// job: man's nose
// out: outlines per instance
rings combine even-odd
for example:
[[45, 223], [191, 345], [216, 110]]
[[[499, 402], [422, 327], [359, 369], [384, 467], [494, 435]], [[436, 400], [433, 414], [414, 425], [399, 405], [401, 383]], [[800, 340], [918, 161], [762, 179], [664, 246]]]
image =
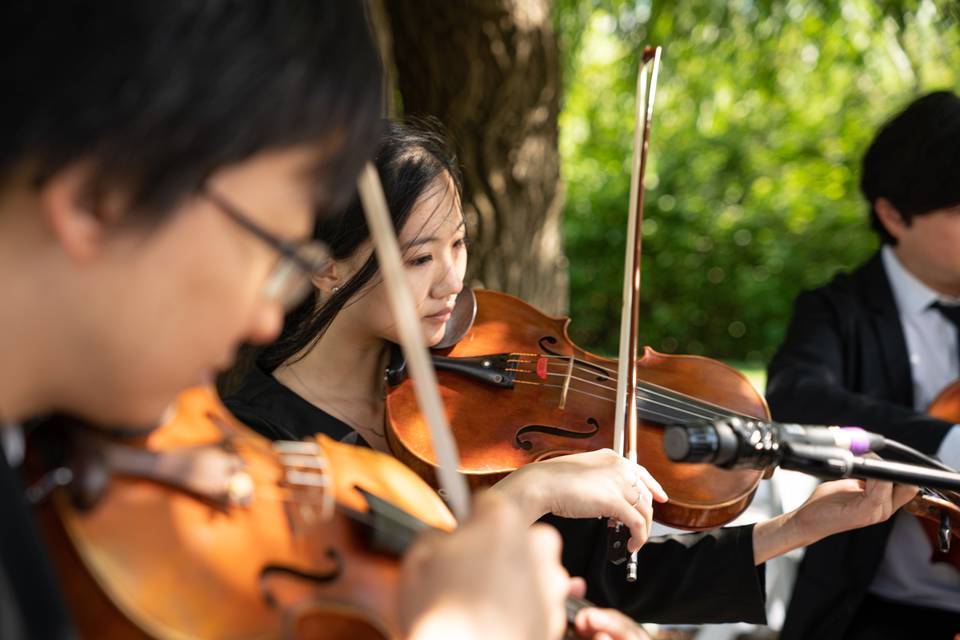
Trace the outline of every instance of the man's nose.
[[260, 302], [252, 316], [246, 334], [247, 341], [256, 344], [267, 344], [275, 340], [279, 335], [282, 329], [284, 315], [282, 305], [276, 302]]

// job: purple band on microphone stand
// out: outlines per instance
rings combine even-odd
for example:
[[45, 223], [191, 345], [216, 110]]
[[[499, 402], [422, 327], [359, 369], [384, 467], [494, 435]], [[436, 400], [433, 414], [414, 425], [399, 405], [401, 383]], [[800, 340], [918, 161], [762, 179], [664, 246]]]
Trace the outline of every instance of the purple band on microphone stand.
[[856, 455], [861, 455], [870, 451], [871, 447], [868, 432], [859, 427], [842, 427], [842, 430], [850, 436], [850, 451]]

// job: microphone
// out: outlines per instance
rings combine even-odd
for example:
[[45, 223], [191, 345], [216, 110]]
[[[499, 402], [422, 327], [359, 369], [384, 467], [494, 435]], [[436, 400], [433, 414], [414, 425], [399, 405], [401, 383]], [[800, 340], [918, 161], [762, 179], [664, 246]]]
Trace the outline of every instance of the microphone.
[[664, 448], [668, 457], [674, 462], [704, 462], [727, 468], [750, 468], [761, 469], [780, 463], [784, 456], [797, 449], [804, 450], [815, 447], [851, 453], [857, 455], [882, 449], [885, 445], [885, 437], [856, 427], [830, 427], [768, 422], [740, 417], [730, 417], [719, 420], [688, 425], [667, 427], [664, 434]]

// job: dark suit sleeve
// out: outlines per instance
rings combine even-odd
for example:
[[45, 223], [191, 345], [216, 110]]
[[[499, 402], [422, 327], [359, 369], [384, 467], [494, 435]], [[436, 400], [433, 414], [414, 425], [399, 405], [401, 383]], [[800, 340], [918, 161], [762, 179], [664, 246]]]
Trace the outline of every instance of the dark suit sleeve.
[[766, 396], [773, 418], [779, 421], [819, 424], [835, 424], [860, 426], [928, 453], [935, 453], [951, 424], [916, 412], [912, 409], [891, 401], [852, 391], [857, 386], [855, 366], [882, 366], [879, 355], [859, 352], [867, 347], [854, 336], [863, 323], [855, 308], [843, 309], [834, 300], [819, 290], [801, 294], [796, 301], [794, 315], [789, 326], [785, 340], [769, 367]]
[[638, 582], [627, 583], [625, 565], [614, 565], [606, 559], [606, 522], [598, 519], [566, 519], [549, 516], [544, 519], [559, 530], [564, 542], [563, 563], [571, 575], [585, 577], [588, 586], [587, 599], [599, 606], [616, 608], [640, 622], [689, 624], [735, 622], [765, 623], [765, 568], [754, 566], [752, 536], [753, 526], [731, 527], [708, 532], [665, 536], [650, 539], [638, 554]]

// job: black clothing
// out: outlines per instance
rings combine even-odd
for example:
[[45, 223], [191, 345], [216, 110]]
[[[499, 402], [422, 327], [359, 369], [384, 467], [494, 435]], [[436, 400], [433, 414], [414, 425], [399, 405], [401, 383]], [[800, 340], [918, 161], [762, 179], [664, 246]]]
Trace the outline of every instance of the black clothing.
[[765, 566], [755, 567], [753, 555], [753, 525], [724, 528], [707, 532], [651, 537], [638, 553], [638, 582], [631, 584], [626, 581], [626, 565], [615, 566], [606, 560], [606, 519], [568, 519], [550, 515], [542, 519], [557, 528], [563, 540], [562, 562], [570, 575], [585, 577], [588, 587], [586, 598], [595, 604], [620, 610], [641, 622], [692, 624], [735, 622], [765, 623]]
[[[666, 623], [765, 622], [765, 570], [754, 565], [752, 537], [753, 526], [734, 527], [703, 533], [664, 536], [650, 539], [640, 551], [637, 584], [626, 583], [625, 564], [616, 567], [606, 560], [606, 521], [594, 518], [574, 520], [549, 516], [544, 519], [559, 530], [564, 541], [562, 562], [571, 575], [585, 577], [588, 585], [587, 598], [600, 606], [614, 607], [641, 621]], [[241, 421], [270, 438], [302, 438], [321, 432], [340, 440], [350, 433], [364, 443], [349, 426], [304, 400], [256, 366], [245, 378], [236, 392], [224, 400], [226, 404]]]
[[929, 454], [935, 453], [952, 424], [917, 412], [913, 408], [913, 385], [905, 338], [893, 294], [879, 253], [854, 273], [839, 275], [825, 287], [803, 293], [796, 299], [794, 313], [783, 343], [768, 368], [767, 399], [775, 420], [824, 424], [852, 424], [880, 433]]
[[48, 558], [42, 546], [41, 537], [29, 508], [23, 497], [23, 486], [0, 447], [0, 635], [5, 640], [19, 638], [53, 640], [75, 637], [64, 605], [54, 579], [54, 574]]
[[356, 431], [348, 425], [311, 404], [255, 365], [244, 378], [238, 388], [223, 400], [226, 406], [245, 424], [271, 440], [299, 440], [321, 432], [334, 440], [345, 441], [360, 439]]
[[900, 640], [917, 637], [921, 628], [923, 640], [954, 640], [957, 629], [957, 618], [955, 614], [938, 609], [908, 605], [887, 600], [867, 593], [851, 624], [847, 640]]
[[[856, 425], [882, 434], [930, 454], [936, 452], [952, 424], [916, 412], [913, 408], [913, 385], [907, 349], [898, 309], [879, 253], [852, 274], [842, 274], [822, 288], [800, 294], [785, 339], [768, 370], [767, 399], [774, 419], [787, 422]], [[799, 570], [796, 586], [781, 636], [782, 640], [799, 638], [842, 639], [851, 627], [881, 561], [893, 520], [829, 537], [809, 547]]]

